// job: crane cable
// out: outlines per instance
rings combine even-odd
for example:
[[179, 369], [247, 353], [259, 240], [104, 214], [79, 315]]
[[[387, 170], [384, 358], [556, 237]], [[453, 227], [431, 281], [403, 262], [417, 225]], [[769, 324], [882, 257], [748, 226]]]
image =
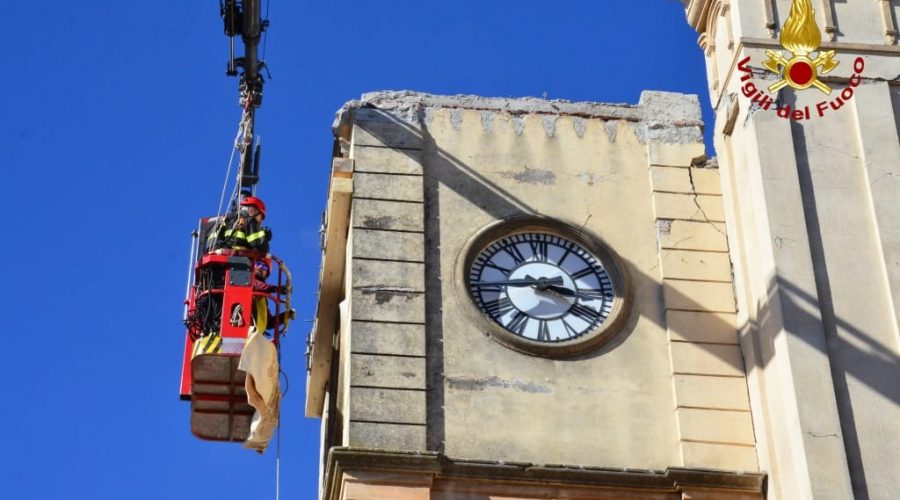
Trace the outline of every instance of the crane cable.
[[[276, 449], [275, 472], [275, 500], [280, 500], [280, 469], [281, 447], [281, 428], [282, 424], [281, 411], [281, 405], [279, 402], [279, 412], [278, 425], [276, 431]], [[278, 265], [280, 272], [285, 275], [287, 288], [285, 308], [288, 313], [291, 309], [291, 297], [293, 289], [292, 275], [286, 264], [278, 257], [272, 256], [273, 259]], [[279, 340], [278, 347], [276, 352], [279, 370], [279, 374], [285, 375], [285, 388], [287, 388], [287, 379], [286, 375], [282, 369], [281, 358], [281, 344]], [[276, 331], [274, 335], [284, 335], [287, 331], [290, 321], [285, 321], [281, 332]], [[281, 393], [282, 398], [287, 394], [286, 390]]]
[[[221, 224], [222, 211], [225, 197], [234, 163], [234, 158], [236, 153], [240, 153], [235, 186], [229, 199], [234, 200], [239, 194], [241, 187], [241, 179], [244, 168], [245, 154], [247, 147], [251, 144], [253, 131], [252, 122], [253, 119], [251, 106], [245, 106], [233, 143], [224, 181], [216, 214], [216, 219]], [[218, 240], [218, 230], [213, 237], [213, 247]]]
[[280, 463], [281, 441], [281, 423], [280, 408], [279, 410], [279, 417], [278, 426], [276, 430], [276, 454], [275, 489], [275, 500], [280, 500]]

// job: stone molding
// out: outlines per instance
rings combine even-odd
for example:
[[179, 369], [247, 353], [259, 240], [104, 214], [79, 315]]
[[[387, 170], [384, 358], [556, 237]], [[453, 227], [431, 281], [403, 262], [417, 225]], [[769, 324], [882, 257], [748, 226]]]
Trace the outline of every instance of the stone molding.
[[[688, 466], [710, 465], [745, 470], [758, 470], [743, 358], [741, 354], [735, 320], [736, 311], [729, 257], [726, 235], [719, 223], [725, 222], [718, 168], [697, 168], [692, 162], [704, 145], [692, 145], [681, 145], [681, 154], [672, 156], [681, 160], [661, 165], [651, 157], [650, 178], [659, 239], [660, 270], [668, 335], [682, 463]], [[677, 222], [703, 228], [721, 243], [721, 248], [707, 245], [681, 249], [669, 249], [672, 224]]]
[[498, 491], [522, 493], [526, 491], [548, 490], [557, 492], [555, 498], [567, 498], [566, 493], [575, 490], [592, 490], [604, 498], [619, 491], [634, 499], [637, 493], [643, 498], [694, 498], [694, 492], [701, 492], [711, 498], [765, 499], [765, 475], [757, 473], [739, 473], [721, 470], [669, 467], [665, 471], [571, 466], [456, 459], [436, 453], [406, 453], [357, 448], [333, 448], [329, 451], [323, 489], [322, 500], [334, 500], [346, 498], [343, 491], [348, 481], [374, 488], [400, 486], [411, 486], [417, 493], [406, 498], [435, 498], [427, 494], [440, 494], [440, 490], [487, 494]]

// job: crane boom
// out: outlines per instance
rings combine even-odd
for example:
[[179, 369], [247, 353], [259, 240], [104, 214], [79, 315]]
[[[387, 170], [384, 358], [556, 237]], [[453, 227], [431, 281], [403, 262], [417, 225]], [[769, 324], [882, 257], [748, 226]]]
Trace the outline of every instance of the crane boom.
[[[230, 38], [230, 57], [227, 68], [226, 74], [230, 76], [239, 76], [239, 102], [248, 117], [248, 135], [251, 139], [243, 150], [241, 178], [241, 186], [252, 187], [259, 181], [259, 165], [261, 149], [259, 144], [254, 144], [255, 110], [262, 104], [264, 80], [260, 70], [265, 67], [265, 62], [259, 58], [258, 50], [262, 34], [268, 26], [268, 21], [261, 18], [260, 0], [220, 0], [220, 14], [223, 18], [225, 34]], [[235, 57], [234, 38], [240, 36], [244, 46], [243, 56]], [[239, 75], [238, 68], [242, 70]]]

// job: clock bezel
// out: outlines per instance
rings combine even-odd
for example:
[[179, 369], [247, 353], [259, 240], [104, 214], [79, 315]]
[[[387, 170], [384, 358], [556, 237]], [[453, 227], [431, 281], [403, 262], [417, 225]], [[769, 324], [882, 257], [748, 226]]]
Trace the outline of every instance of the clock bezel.
[[[564, 358], [576, 356], [596, 350], [620, 332], [627, 319], [631, 301], [630, 288], [623, 262], [613, 250], [600, 238], [584, 229], [554, 218], [535, 216], [520, 216], [497, 221], [482, 229], [468, 240], [457, 259], [456, 272], [457, 296], [464, 304], [463, 309], [466, 315], [479, 330], [495, 341], [509, 348], [530, 355], [552, 358]], [[522, 337], [506, 330], [478, 307], [470, 293], [469, 284], [469, 272], [476, 258], [492, 243], [511, 235], [534, 232], [550, 234], [570, 240], [579, 245], [592, 254], [603, 266], [611, 280], [615, 296], [612, 309], [606, 320], [594, 329], [571, 340], [550, 342], [542, 342]]]

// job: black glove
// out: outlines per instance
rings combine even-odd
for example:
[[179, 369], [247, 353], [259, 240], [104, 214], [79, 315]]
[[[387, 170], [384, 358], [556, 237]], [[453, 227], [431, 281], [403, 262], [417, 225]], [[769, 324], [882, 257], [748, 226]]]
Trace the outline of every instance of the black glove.
[[270, 228], [269, 227], [265, 227], [264, 230], [265, 234], [265, 238], [267, 242], [272, 240], [272, 232]]

